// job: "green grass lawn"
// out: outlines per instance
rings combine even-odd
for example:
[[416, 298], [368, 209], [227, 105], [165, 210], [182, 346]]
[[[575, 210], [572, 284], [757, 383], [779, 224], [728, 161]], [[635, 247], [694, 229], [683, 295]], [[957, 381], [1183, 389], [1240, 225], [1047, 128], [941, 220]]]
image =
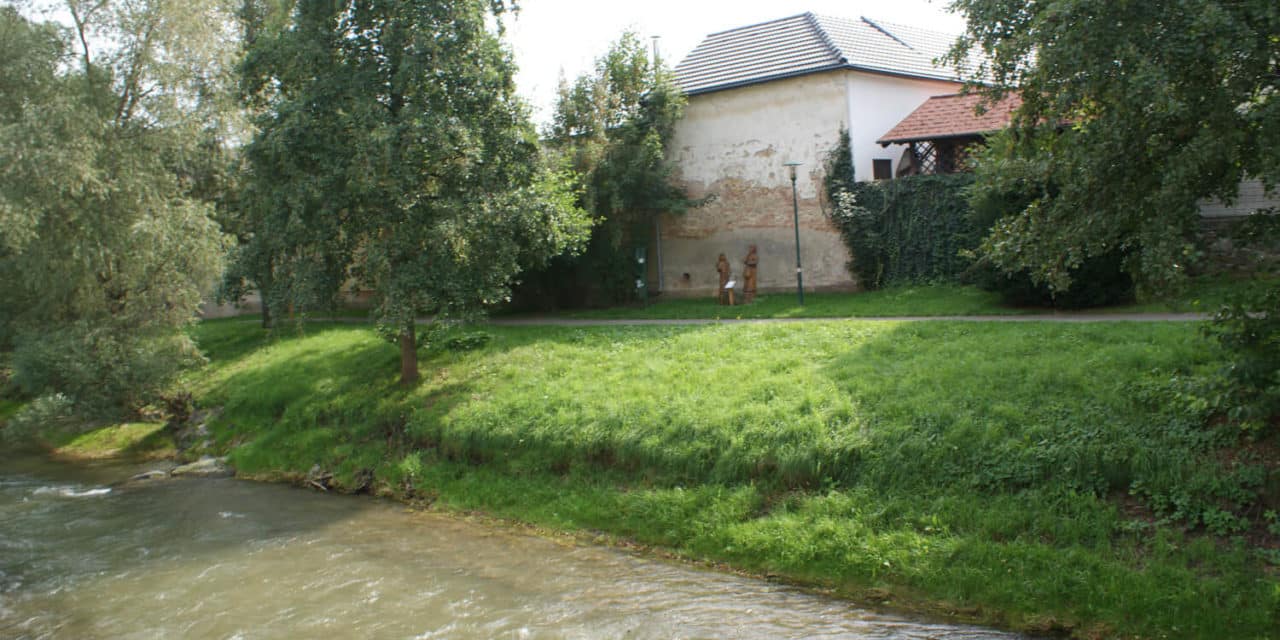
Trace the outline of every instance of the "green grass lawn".
[[477, 510], [554, 529], [599, 532], [682, 554], [834, 589], [851, 597], [1024, 629], [1071, 628], [1078, 636], [1269, 638], [1280, 621], [1280, 583], [1260, 515], [1275, 506], [1277, 474], [1249, 453], [1232, 450], [1233, 432], [1208, 428], [1189, 390], [1197, 376], [1219, 364], [1219, 355], [1192, 324], [1023, 324], [819, 322], [801, 325], [492, 328], [489, 344], [469, 352], [434, 351], [423, 355], [423, 384], [409, 391], [396, 386], [397, 349], [363, 326], [311, 325], [270, 336], [251, 319], [204, 322], [194, 332], [212, 362], [188, 380], [202, 405], [224, 407], [213, 432], [242, 474], [298, 478], [315, 464], [334, 472], [337, 485], [353, 490], [372, 474], [372, 491], [458, 510]]
[[662, 300], [646, 307], [633, 306], [591, 310], [569, 311], [556, 315], [582, 319], [663, 319], [849, 317], [969, 315], [1001, 315], [1033, 313], [1038, 310], [1021, 310], [1001, 305], [998, 295], [973, 287], [949, 285], [919, 285], [859, 293], [805, 293], [805, 306], [800, 306], [795, 292], [761, 295], [750, 305], [721, 306], [709, 297]]

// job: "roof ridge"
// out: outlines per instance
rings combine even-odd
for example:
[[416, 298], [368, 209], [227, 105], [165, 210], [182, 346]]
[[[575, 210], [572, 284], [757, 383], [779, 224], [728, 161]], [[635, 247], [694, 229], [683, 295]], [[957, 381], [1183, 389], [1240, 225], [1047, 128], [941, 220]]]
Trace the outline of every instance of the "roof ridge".
[[804, 15], [812, 28], [818, 35], [821, 40], [827, 47], [829, 51], [837, 60], [840, 64], [848, 64], [848, 59], [843, 50], [836, 44], [820, 21], [818, 16], [812, 12], [806, 12]]
[[886, 28], [882, 26], [875, 21], [865, 16], [860, 16], [861, 20], [900, 44], [912, 51], [916, 51], [916, 49]]
[[763, 21], [747, 25], [732, 28], [710, 33], [703, 37], [704, 39], [725, 34], [754, 28], [776, 23], [792, 20], [810, 15], [810, 12], [804, 12], [806, 13], [796, 14], [779, 18]]

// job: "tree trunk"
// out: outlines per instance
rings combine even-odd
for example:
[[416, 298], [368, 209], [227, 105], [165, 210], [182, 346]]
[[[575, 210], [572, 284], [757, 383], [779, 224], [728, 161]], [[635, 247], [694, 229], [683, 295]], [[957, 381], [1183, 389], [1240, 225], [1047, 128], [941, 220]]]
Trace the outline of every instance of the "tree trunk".
[[269, 307], [264, 300], [261, 306], [262, 327], [265, 329], [271, 328], [272, 323], [272, 319]]
[[402, 331], [399, 337], [399, 341], [401, 356], [401, 369], [400, 384], [408, 386], [416, 383], [419, 378], [415, 327], [412, 320]]

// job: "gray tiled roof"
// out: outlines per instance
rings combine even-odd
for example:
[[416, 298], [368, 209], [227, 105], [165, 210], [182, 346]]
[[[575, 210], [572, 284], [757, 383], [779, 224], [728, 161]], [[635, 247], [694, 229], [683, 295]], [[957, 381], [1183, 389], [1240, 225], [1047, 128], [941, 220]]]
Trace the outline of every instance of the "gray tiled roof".
[[958, 80], [959, 76], [953, 69], [935, 66], [932, 61], [946, 53], [956, 38], [952, 35], [862, 18], [854, 20], [806, 13], [708, 35], [675, 69], [678, 82], [687, 94], [697, 94], [834, 69], [853, 69], [931, 79]]

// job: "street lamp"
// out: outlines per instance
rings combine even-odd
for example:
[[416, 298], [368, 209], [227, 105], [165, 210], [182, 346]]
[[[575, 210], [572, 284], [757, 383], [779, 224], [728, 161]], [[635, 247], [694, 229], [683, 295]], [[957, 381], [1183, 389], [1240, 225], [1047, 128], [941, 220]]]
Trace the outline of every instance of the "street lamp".
[[784, 163], [784, 166], [788, 167], [792, 187], [793, 197], [793, 217], [795, 229], [796, 263], [797, 291], [799, 305], [804, 306], [803, 286], [798, 215], [798, 200], [796, 184], [797, 178], [797, 168], [803, 164], [797, 161], [789, 161]]

